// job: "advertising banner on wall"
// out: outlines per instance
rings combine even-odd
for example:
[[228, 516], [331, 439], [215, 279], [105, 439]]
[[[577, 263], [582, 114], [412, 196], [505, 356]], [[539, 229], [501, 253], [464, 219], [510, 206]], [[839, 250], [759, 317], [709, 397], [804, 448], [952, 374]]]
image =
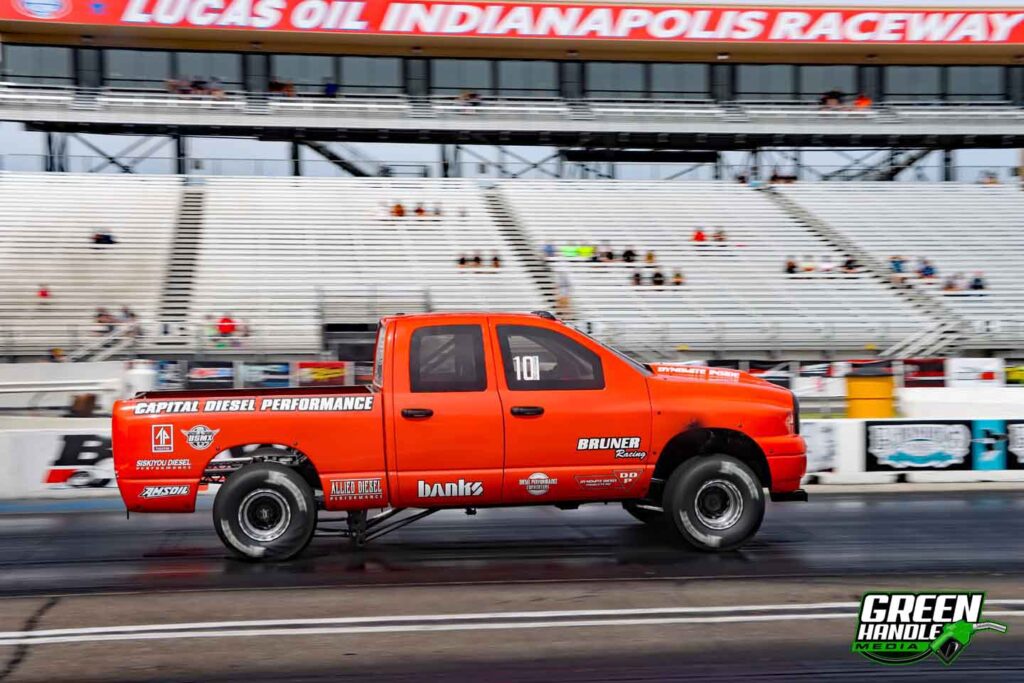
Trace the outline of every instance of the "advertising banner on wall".
[[157, 373], [156, 386], [158, 390], [166, 391], [184, 389], [186, 385], [187, 365], [186, 361], [161, 360], [157, 362], [156, 369]]
[[835, 468], [837, 455], [836, 429], [835, 420], [803, 420], [801, 426], [801, 434], [805, 440], [807, 447], [807, 472], [811, 473], [831, 471]]
[[0, 432], [0, 498], [19, 498], [45, 496], [75, 496], [90, 493], [111, 493], [116, 486], [112, 456], [109, 420], [88, 419], [67, 421], [76, 425], [65, 429], [14, 429]]
[[912, 388], [925, 387], [946, 387], [946, 372], [945, 359], [939, 358], [923, 358], [921, 359], [908, 359], [903, 362], [903, 386]]
[[984, 386], [1005, 386], [1005, 361], [1001, 358], [951, 358], [946, 360], [946, 386], [953, 387]]
[[307, 387], [336, 386], [344, 386], [352, 384], [351, 369], [351, 363], [346, 361], [299, 361], [296, 365], [299, 386]]
[[233, 388], [235, 384], [234, 363], [230, 361], [195, 361], [189, 363], [188, 376], [188, 381], [187, 385], [189, 389], [224, 389]]
[[664, 41], [706, 43], [826, 44], [989, 45], [1024, 44], [1024, 12], [1015, 9], [979, 9], [964, 1], [963, 8], [849, 7], [777, 7], [769, 3], [731, 7], [715, 4], [648, 5], [610, 2], [587, 4], [548, 2], [417, 1], [385, 0], [336, 1], [318, 0], [106, 0], [100, 3], [83, 0], [0, 0], [0, 20], [57, 24], [63, 23], [132, 28], [175, 28], [367, 35], [482, 37], [491, 39], [558, 38], [576, 41]]
[[244, 363], [242, 367], [243, 385], [247, 388], [283, 388], [290, 386], [290, 363]]
[[967, 470], [972, 468], [972, 425], [970, 421], [932, 420], [928, 421], [865, 421], [866, 460], [864, 469], [869, 472], [882, 471], [911, 471], [927, 469], [950, 470]]

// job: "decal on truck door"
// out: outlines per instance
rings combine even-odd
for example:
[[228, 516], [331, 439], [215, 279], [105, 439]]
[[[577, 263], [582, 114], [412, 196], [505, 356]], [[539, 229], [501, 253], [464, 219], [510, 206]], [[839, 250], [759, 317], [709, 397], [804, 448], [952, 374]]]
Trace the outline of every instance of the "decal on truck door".
[[641, 437], [629, 436], [631, 437], [580, 437], [577, 441], [576, 451], [614, 451], [615, 459], [631, 459], [642, 460], [647, 457], [647, 451], [640, 450], [641, 442]]

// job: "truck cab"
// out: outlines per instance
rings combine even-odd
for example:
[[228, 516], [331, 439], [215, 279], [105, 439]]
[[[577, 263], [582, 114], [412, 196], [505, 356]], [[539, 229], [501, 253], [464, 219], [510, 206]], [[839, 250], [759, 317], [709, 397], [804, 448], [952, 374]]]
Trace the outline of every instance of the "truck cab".
[[791, 392], [739, 371], [690, 365], [638, 363], [547, 314], [452, 313], [389, 317], [379, 323], [372, 386], [330, 390], [290, 389], [147, 393], [115, 406], [113, 451], [122, 494], [130, 511], [193, 511], [200, 486], [220, 484], [214, 507], [215, 526], [228, 547], [248, 559], [291, 557], [309, 543], [319, 511], [346, 511], [352, 536], [365, 541], [380, 516], [390, 519], [397, 511], [542, 504], [570, 508], [589, 502], [621, 502], [629, 514], [703, 550], [728, 550], [742, 544], [759, 528], [767, 497], [798, 500], [805, 461], [797, 404]]

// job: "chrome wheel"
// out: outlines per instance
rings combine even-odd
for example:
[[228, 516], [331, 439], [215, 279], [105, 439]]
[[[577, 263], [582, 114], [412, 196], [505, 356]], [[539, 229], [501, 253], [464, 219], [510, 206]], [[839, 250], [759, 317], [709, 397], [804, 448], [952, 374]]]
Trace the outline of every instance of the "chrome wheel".
[[238, 522], [241, 529], [247, 536], [253, 540], [261, 542], [271, 542], [281, 537], [288, 528], [291, 521], [291, 510], [284, 497], [276, 491], [268, 489], [257, 489], [246, 495], [239, 507]]
[[700, 487], [696, 495], [695, 513], [698, 520], [708, 528], [716, 530], [725, 530], [734, 526], [741, 517], [743, 512], [743, 498], [737, 486], [729, 481], [721, 479], [715, 479], [706, 482]]

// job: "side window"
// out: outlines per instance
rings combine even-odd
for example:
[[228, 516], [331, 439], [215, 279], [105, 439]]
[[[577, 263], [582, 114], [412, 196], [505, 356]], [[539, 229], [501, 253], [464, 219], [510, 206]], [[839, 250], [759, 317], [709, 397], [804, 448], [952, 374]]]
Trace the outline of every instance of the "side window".
[[603, 389], [605, 385], [602, 366], [599, 356], [574, 340], [552, 330], [531, 326], [499, 325], [497, 329], [500, 343], [504, 370], [508, 386], [512, 390], [548, 390]]
[[482, 391], [487, 388], [482, 331], [479, 325], [451, 325], [418, 328], [412, 335], [410, 351], [410, 384], [412, 392], [465, 392]]
[[383, 387], [383, 375], [384, 355], [385, 339], [387, 329], [382, 326], [378, 327], [373, 369], [373, 384], [379, 387]]

